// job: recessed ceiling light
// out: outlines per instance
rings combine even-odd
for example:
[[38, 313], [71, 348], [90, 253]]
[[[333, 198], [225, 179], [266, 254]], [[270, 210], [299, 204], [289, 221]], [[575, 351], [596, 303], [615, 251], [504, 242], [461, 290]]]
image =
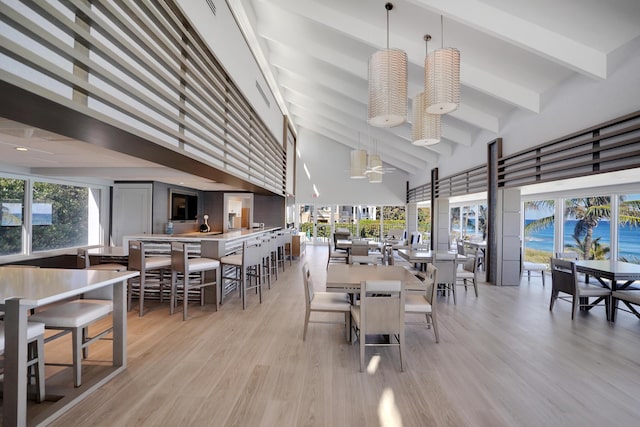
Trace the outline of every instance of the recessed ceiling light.
[[16, 147], [16, 150], [19, 151], [28, 151], [28, 148], [22, 147]]

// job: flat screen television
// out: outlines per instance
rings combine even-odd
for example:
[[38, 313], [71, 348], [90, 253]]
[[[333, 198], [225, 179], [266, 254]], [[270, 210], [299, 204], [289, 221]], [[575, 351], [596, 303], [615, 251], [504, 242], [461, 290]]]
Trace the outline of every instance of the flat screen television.
[[197, 220], [198, 197], [197, 194], [175, 191], [170, 191], [170, 204], [171, 220], [174, 221]]

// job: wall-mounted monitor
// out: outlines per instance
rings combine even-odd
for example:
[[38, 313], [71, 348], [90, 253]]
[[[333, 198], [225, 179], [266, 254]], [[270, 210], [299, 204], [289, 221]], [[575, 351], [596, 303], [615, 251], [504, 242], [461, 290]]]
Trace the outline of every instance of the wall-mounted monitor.
[[170, 190], [170, 219], [174, 221], [197, 220], [198, 198], [197, 194], [178, 190]]

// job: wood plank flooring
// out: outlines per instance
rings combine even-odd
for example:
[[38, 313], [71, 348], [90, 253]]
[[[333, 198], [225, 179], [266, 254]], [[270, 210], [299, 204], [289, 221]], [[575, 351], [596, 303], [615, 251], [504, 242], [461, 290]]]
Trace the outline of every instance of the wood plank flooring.
[[[640, 426], [640, 320], [621, 311], [615, 325], [606, 321], [603, 307], [570, 319], [570, 304], [558, 302], [553, 312], [549, 312], [550, 282], [542, 289], [540, 278], [524, 279], [520, 287], [479, 286], [479, 298], [459, 287], [458, 304], [441, 296], [437, 303], [441, 343], [436, 344], [432, 331], [420, 326], [406, 326], [406, 371], [400, 373], [397, 349], [367, 349], [367, 361], [378, 352], [380, 364], [374, 374], [359, 373], [358, 346], [346, 343], [341, 325], [310, 324], [307, 339], [303, 343], [304, 295], [300, 270], [303, 261], [308, 261], [318, 289], [325, 287], [326, 246], [307, 246], [306, 256], [285, 271], [263, 295], [263, 303], [259, 305], [257, 295], [249, 295], [248, 310], [242, 311], [240, 300], [232, 295], [218, 313], [191, 305], [189, 321], [183, 322], [180, 312], [170, 318], [166, 305], [157, 304], [141, 319], [134, 310], [128, 317], [128, 369], [55, 422], [54, 426], [493, 426]], [[108, 344], [91, 351], [91, 358], [109, 359]], [[50, 352], [62, 352], [68, 349], [47, 346], [47, 359]]]

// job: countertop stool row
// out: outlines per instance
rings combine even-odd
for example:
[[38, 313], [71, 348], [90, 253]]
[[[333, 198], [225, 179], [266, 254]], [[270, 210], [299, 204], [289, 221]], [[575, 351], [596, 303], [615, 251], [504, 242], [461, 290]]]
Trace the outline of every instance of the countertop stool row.
[[[286, 245], [291, 245], [291, 232], [275, 232], [255, 240], [243, 241], [242, 252], [228, 255], [220, 259], [222, 274], [221, 278], [222, 282], [221, 299], [219, 303], [223, 304], [225, 296], [238, 289], [244, 310], [247, 305], [247, 291], [254, 290], [258, 295], [260, 304], [262, 300], [262, 287], [266, 284], [270, 290], [273, 276], [277, 281], [279, 268], [285, 271], [286, 259]], [[291, 265], [291, 255], [289, 254], [290, 263]]]

